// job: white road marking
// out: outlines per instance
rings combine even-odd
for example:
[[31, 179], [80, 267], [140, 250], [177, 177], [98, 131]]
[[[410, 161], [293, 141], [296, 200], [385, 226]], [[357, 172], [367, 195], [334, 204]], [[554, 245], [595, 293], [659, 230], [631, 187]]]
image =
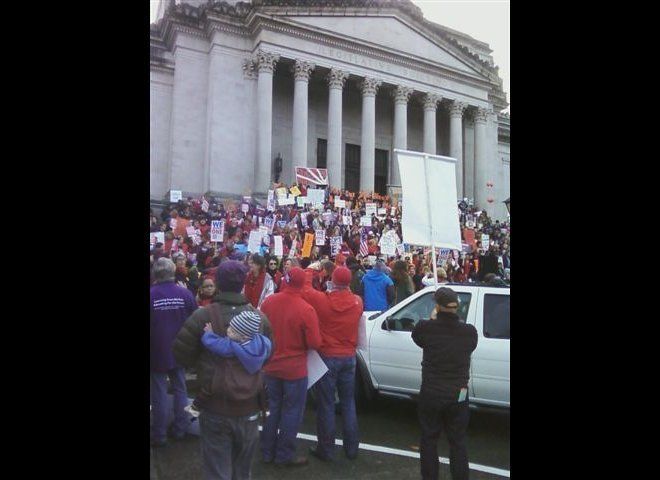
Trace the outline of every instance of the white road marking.
[[[417, 452], [404, 450], [381, 446], [364, 443], [360, 442], [359, 448], [364, 450], [395, 455], [406, 457], [419, 459], [421, 455]], [[469, 467], [470, 469], [504, 477], [510, 478], [510, 471], [493, 467], [473, 463], [469, 463]], [[303, 433], [298, 433], [297, 438], [312, 441], [317, 441], [317, 436]], [[444, 457], [439, 457], [439, 461], [445, 464], [449, 464], [449, 459]], [[335, 439], [335, 445], [343, 445], [343, 441], [340, 439]], [[259, 430], [261, 430], [262, 426], [259, 426]]]

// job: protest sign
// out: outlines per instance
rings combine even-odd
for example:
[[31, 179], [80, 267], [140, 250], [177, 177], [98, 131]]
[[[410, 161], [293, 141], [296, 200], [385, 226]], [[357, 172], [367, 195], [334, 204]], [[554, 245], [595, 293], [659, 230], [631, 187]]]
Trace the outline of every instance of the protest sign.
[[245, 213], [247, 213], [249, 210], [249, 205], [245, 203], [242, 203], [241, 207], [241, 211]]
[[297, 196], [296, 198], [297, 206], [302, 208], [303, 206], [304, 208], [304, 204], [307, 197], [305, 196]]
[[254, 253], [259, 253], [260, 249], [261, 239], [262, 233], [258, 230], [254, 230], [250, 232], [248, 244], [248, 251]]
[[293, 196], [289, 196], [287, 197], [278, 197], [278, 204], [281, 206], [287, 205], [291, 205], [295, 204], [295, 197]]
[[377, 258], [375, 255], [368, 255], [367, 258], [368, 264], [373, 266], [374, 265], [375, 265]]
[[294, 197], [301, 195], [301, 192], [297, 186], [294, 186], [289, 189], [289, 190]]
[[209, 202], [205, 199], [204, 198], [201, 204], [201, 208], [204, 213], [208, 212], [209, 208]]
[[301, 251], [301, 256], [304, 258], [310, 257], [312, 248], [313, 246], [314, 238], [314, 234], [312, 233], [305, 233], [305, 236], [302, 250]]
[[187, 226], [186, 228], [186, 232], [189, 237], [191, 237], [195, 235], [195, 228], [192, 226]]
[[170, 202], [172, 203], [176, 203], [180, 200], [182, 199], [182, 191], [176, 190], [171, 190], [170, 193]]
[[283, 247], [282, 236], [276, 235], [278, 236], [274, 236], [274, 255], [277, 256], [283, 256]]
[[345, 208], [346, 206], [346, 201], [335, 196], [334, 203], [335, 208]]
[[325, 223], [327, 224], [331, 222], [333, 218], [333, 216], [331, 212], [326, 212], [322, 214], [322, 218]]
[[323, 229], [319, 229], [315, 231], [315, 236], [316, 240], [315, 244], [318, 246], [324, 246], [325, 244], [325, 232]]
[[[326, 365], [316, 350], [308, 350], [307, 355], [307, 389], [311, 388], [319, 379], [323, 377], [328, 370]], [[366, 326], [365, 331], [366, 333]]]
[[345, 215], [342, 217], [343, 219], [342, 223], [349, 226], [352, 225], [352, 217], [349, 215]]
[[485, 252], [490, 246], [490, 239], [488, 234], [482, 234], [481, 239], [482, 248], [483, 248]]
[[321, 189], [308, 189], [307, 192], [307, 198], [314, 204], [323, 204], [325, 200], [325, 191]]
[[275, 207], [274, 190], [268, 190], [267, 205], [267, 210], [270, 211], [275, 211]]
[[313, 209], [314, 209], [318, 211], [323, 211], [324, 207], [325, 206], [321, 203], [320, 203], [313, 205]]
[[273, 227], [275, 222], [273, 218], [271, 217], [264, 219], [264, 225], [267, 227], [269, 235], [270, 233], [271, 235], [273, 231]]
[[224, 235], [224, 227], [225, 223], [224, 220], [212, 220], [211, 224], [210, 237], [211, 242], [222, 242]]
[[308, 226], [308, 222], [307, 215], [306, 213], [302, 215], [301, 216], [301, 223], [304, 228], [307, 228]]
[[262, 239], [267, 236], [268, 236], [269, 232], [268, 228], [265, 226], [260, 226], [258, 231], [260, 232], [261, 236]]
[[277, 221], [277, 226], [278, 224], [279, 228], [283, 228], [282, 229], [286, 227], [287, 223], [286, 221]]
[[386, 216], [387, 214], [387, 209], [385, 208], [378, 208], [378, 216]]
[[276, 196], [277, 194], [278, 199], [282, 197], [286, 197], [287, 195], [287, 189], [284, 187], [280, 187], [275, 190]]
[[328, 173], [327, 169], [314, 168], [302, 167], [295, 167], [296, 177], [296, 183], [303, 185], [328, 185]]
[[376, 214], [377, 210], [377, 206], [376, 203], [366, 203], [366, 216], [371, 217], [371, 216]]
[[390, 234], [393, 232], [387, 232], [387, 234], [383, 235], [381, 239], [381, 244], [380, 249], [381, 253], [385, 255], [392, 256], [396, 255], [396, 242], [393, 235]]
[[364, 226], [371, 227], [372, 225], [371, 217], [369, 216], [362, 216], [360, 220], [360, 226]]
[[338, 255], [341, 249], [342, 245], [342, 237], [340, 236], [334, 236], [330, 238], [331, 256], [335, 257], [334, 256]]
[[296, 255], [297, 245], [297, 241], [295, 238], [292, 242], [292, 245], [290, 249], [289, 254], [290, 257], [294, 257]]
[[405, 249], [404, 244], [398, 244], [396, 248], [399, 255], [402, 256], [404, 255], [405, 251]]

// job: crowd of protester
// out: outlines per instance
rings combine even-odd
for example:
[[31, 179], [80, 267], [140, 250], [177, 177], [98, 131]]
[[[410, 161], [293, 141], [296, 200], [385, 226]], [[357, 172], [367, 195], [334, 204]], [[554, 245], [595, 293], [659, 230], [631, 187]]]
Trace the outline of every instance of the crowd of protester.
[[[335, 266], [346, 266], [353, 272], [352, 291], [363, 296], [362, 276], [373, 270], [384, 272], [393, 282], [396, 287], [387, 302], [391, 306], [424, 287], [434, 283], [430, 248], [399, 244], [395, 255], [384, 255], [381, 250], [381, 240], [389, 231], [399, 241], [403, 238], [401, 227], [402, 207], [387, 196], [372, 193], [324, 190], [324, 204], [284, 205], [261, 205], [251, 197], [220, 201], [213, 198], [189, 198], [167, 205], [157, 215], [150, 210], [150, 257], [152, 263], [160, 257], [170, 257], [176, 264], [176, 281], [192, 291], [202, 306], [213, 297], [212, 283], [219, 264], [227, 260], [239, 260], [251, 265], [244, 293], [257, 308], [267, 296], [280, 290], [282, 277], [291, 268], [291, 259], [312, 273], [314, 287], [322, 291]], [[462, 251], [437, 250], [438, 283], [466, 283], [485, 282], [497, 286], [510, 285], [510, 223], [493, 221], [488, 215], [464, 204], [458, 212], [463, 243]], [[264, 227], [267, 219], [273, 222], [268, 234], [263, 235], [257, 252], [248, 250], [250, 232]], [[210, 234], [212, 220], [224, 220], [223, 242], [212, 242]], [[274, 184], [273, 191], [285, 189], [290, 196], [292, 189], [305, 197], [310, 186], [295, 185], [288, 188], [281, 184]], [[306, 234], [314, 234], [314, 242], [308, 256], [303, 257], [302, 252]], [[372, 215], [368, 226], [363, 225], [367, 204], [375, 204], [377, 211]], [[275, 256], [275, 238], [282, 236], [282, 255]], [[330, 241], [331, 237], [342, 238], [333, 252]], [[489, 237], [487, 248], [482, 245], [483, 234]], [[336, 206], [335, 199], [344, 200], [344, 207]], [[321, 231], [325, 237], [322, 242], [316, 242]], [[162, 241], [154, 235], [160, 232]]]

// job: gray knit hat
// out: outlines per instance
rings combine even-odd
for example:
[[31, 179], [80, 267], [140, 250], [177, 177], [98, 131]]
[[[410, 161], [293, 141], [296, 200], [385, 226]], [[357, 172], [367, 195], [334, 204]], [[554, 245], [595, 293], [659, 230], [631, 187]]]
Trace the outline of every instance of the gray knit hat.
[[244, 311], [233, 317], [230, 321], [230, 327], [238, 333], [248, 338], [252, 339], [259, 331], [261, 320], [260, 316], [255, 312], [247, 310], [249, 311]]

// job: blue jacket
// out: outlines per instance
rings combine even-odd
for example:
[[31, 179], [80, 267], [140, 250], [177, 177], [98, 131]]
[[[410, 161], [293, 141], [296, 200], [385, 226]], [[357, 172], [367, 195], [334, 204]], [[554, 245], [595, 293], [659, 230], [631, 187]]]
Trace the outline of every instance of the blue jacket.
[[186, 320], [198, 307], [192, 293], [188, 289], [178, 286], [172, 280], [154, 285], [150, 288], [150, 371], [164, 373], [178, 366], [173, 356], [172, 349], [174, 339]]
[[254, 374], [260, 370], [265, 362], [270, 356], [272, 345], [271, 341], [266, 337], [260, 334], [256, 334], [251, 341], [241, 344], [226, 337], [218, 335], [212, 332], [205, 332], [202, 337], [202, 342], [207, 349], [218, 356], [227, 357], [237, 357], [249, 374]]
[[391, 278], [383, 272], [371, 269], [362, 277], [362, 282], [364, 286], [364, 311], [382, 311], [387, 310], [388, 306], [387, 295], [387, 287], [394, 284]]

